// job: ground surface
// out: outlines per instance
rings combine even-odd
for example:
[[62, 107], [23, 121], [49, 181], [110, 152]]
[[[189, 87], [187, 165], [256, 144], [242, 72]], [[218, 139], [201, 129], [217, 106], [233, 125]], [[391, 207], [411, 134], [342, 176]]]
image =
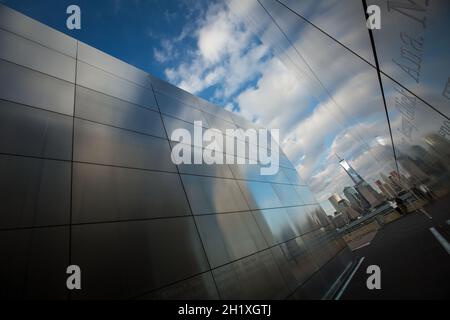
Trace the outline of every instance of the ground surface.
[[[359, 259], [364, 256], [364, 260], [344, 292], [340, 299], [450, 299], [450, 256], [444, 248], [430, 231], [429, 227], [435, 227], [450, 243], [450, 227], [447, 222], [450, 218], [450, 197], [446, 197], [424, 207], [425, 211], [433, 218], [429, 219], [425, 214], [418, 212], [409, 214], [385, 226], [377, 232], [375, 238], [371, 240], [369, 245], [354, 251], [355, 256]], [[378, 265], [381, 270], [381, 290], [368, 290], [365, 282], [369, 276], [366, 272], [368, 265]]]

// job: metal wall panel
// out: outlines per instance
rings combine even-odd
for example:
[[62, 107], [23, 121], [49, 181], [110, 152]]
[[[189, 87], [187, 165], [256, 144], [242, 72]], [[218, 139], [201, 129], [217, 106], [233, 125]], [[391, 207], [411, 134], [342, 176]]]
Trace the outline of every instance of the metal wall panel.
[[280, 208], [276, 209], [269, 209], [258, 211], [254, 211], [253, 214], [256, 220], [258, 225], [264, 236], [268, 244], [271, 246], [287, 241], [296, 237], [297, 233], [295, 227], [290, 220], [285, 208]]
[[[173, 165], [168, 136], [177, 128], [187, 129], [193, 138], [193, 121], [202, 120], [204, 128], [229, 129], [259, 129], [257, 125], [171, 85], [83, 43], [79, 43], [77, 71], [75, 68], [77, 41], [0, 5], [0, 136], [0, 153], [19, 154], [23, 156], [0, 156], [0, 210], [6, 212], [0, 218], [0, 296], [5, 297], [68, 298], [65, 269], [69, 262], [82, 266], [83, 290], [72, 292], [72, 298], [209, 299], [283, 299], [296, 289], [295, 298], [306, 294], [297, 288], [302, 285], [313, 292], [308, 297], [321, 296], [323, 289], [333, 281], [348, 256], [326, 265], [345, 246], [318, 205], [296, 206], [317, 203], [285, 154], [280, 149], [280, 169], [277, 175], [261, 176], [261, 165]], [[35, 159], [26, 156], [72, 159], [72, 131], [74, 139], [73, 162]], [[248, 151], [248, 157], [257, 161], [258, 153]], [[71, 228], [55, 226], [67, 224], [71, 221], [75, 224]], [[192, 155], [205, 151], [194, 147]], [[34, 228], [12, 231], [6, 228]], [[279, 3], [271, 9], [278, 14]], [[75, 73], [79, 86], [75, 89]], [[157, 105], [153, 89], [157, 91]], [[236, 139], [245, 139], [241, 133]], [[314, 281], [305, 281], [311, 275]]]
[[255, 221], [250, 212], [242, 212], [240, 213], [234, 213], [210, 215], [198, 216], [195, 217], [196, 223], [210, 263], [212, 268], [214, 268], [232, 261], [265, 249], [268, 247]]
[[[266, 181], [276, 183], [287, 184], [291, 183], [290, 182], [282, 169], [282, 167], [279, 167], [279, 169], [277, 173], [272, 175], [266, 175], [262, 177], [264, 177]], [[263, 166], [266, 167], [268, 166]]]
[[157, 111], [156, 103], [153, 92], [149, 89], [135, 84], [127, 80], [125, 80], [106, 72], [78, 60], [77, 67], [77, 84], [120, 99]]
[[176, 168], [172, 163], [170, 156], [170, 149], [168, 141], [161, 139], [103, 125], [79, 119], [75, 119], [74, 146], [74, 160], [77, 161], [137, 168], [169, 171], [176, 172]]
[[[183, 147], [181, 151], [178, 149], [174, 150], [175, 154], [178, 150], [181, 153], [190, 152], [191, 154], [190, 164], [186, 163], [181, 164], [177, 165], [180, 173], [190, 174], [195, 175], [202, 175], [216, 177], [229, 178], [233, 178], [233, 175], [228, 165], [226, 164], [208, 164], [204, 163], [200, 164], [195, 164], [194, 161], [195, 157], [203, 157], [203, 152], [212, 152], [212, 150], [202, 149], [198, 147], [182, 144]], [[217, 157], [224, 159], [224, 154], [220, 153], [217, 153]], [[179, 144], [175, 142], [171, 142], [172, 148]]]
[[77, 44], [75, 39], [68, 36], [39, 22], [17, 12], [1, 4], [0, 5], [0, 28], [4, 29], [36, 42], [52, 49], [58, 51], [74, 58], [76, 57]]
[[337, 245], [333, 240], [329, 233], [322, 229], [319, 229], [308, 233], [301, 236], [305, 242], [307, 246], [309, 251], [312, 255], [316, 265], [320, 268], [337, 253]]
[[228, 129], [236, 130], [238, 128], [231, 122], [225, 121], [222, 119], [216, 116], [206, 113], [204, 113], [204, 117], [205, 117], [209, 124], [210, 128], [214, 128], [220, 130], [224, 135], [226, 131]]
[[295, 227], [298, 235], [304, 234], [311, 231], [315, 230], [321, 227], [320, 221], [316, 217], [313, 212], [313, 206], [299, 206], [297, 207], [286, 208], [286, 211], [292, 223]]
[[70, 207], [70, 192], [71, 166], [69, 162], [38, 159], [23, 157], [0, 155], [0, 229], [31, 227], [53, 225], [61, 225], [69, 223]]
[[318, 268], [314, 262], [314, 261], [309, 253], [305, 244], [301, 237], [298, 237], [271, 249], [273, 255], [290, 290], [293, 291], [308, 279]]
[[295, 190], [291, 185], [279, 184], [272, 184], [272, 187], [280, 200], [283, 206], [296, 206], [304, 204]]
[[298, 300], [319, 300], [323, 298], [329, 288], [330, 284], [326, 282], [323, 276], [319, 270], [318, 270], [291, 295], [291, 299]]
[[151, 79], [152, 85], [154, 90], [167, 95], [173, 98], [175, 98], [186, 104], [187, 104], [197, 109], [201, 110], [198, 104], [199, 98], [167, 82], [153, 76], [149, 75]]
[[71, 159], [72, 147], [72, 118], [67, 116], [18, 104], [0, 100], [0, 152], [5, 153], [69, 160]]
[[264, 251], [213, 270], [213, 275], [215, 279], [220, 295], [222, 299], [284, 299], [289, 292], [269, 249]]
[[318, 202], [316, 200], [307, 186], [294, 186], [294, 188], [296, 191], [298, 195], [304, 204], [313, 204]]
[[233, 126], [234, 124], [233, 120], [231, 117], [231, 113], [224, 109], [216, 106], [212, 104], [207, 101], [198, 98], [198, 102], [197, 104], [200, 108], [203, 111], [209, 114], [231, 123]]
[[201, 147], [203, 143], [194, 141], [194, 128], [203, 130], [202, 127], [196, 126], [188, 122], [183, 121], [169, 116], [163, 115], [162, 116], [163, 121], [168, 137], [169, 140], [172, 140], [172, 134], [175, 130], [180, 129], [184, 129], [188, 131], [190, 135], [191, 139], [190, 143], [186, 142], [184, 143], [195, 145]]
[[181, 175], [190, 204], [194, 214], [203, 214], [241, 211], [245, 211], [249, 209], [238, 186], [234, 180], [217, 178], [204, 177], [185, 175]]
[[[359, 1], [319, 0], [305, 0], [301, 1], [291, 0], [282, 0], [280, 1], [299, 14], [342, 43], [371, 63], [375, 64], [371, 49], [370, 39], [366, 27], [366, 20], [363, 5]], [[339, 26], [335, 24], [338, 21], [343, 23]]]
[[279, 150], [279, 164], [281, 167], [288, 168], [288, 169], [295, 170], [295, 168], [287, 157], [280, 148]]
[[2, 60], [0, 60], [0, 92], [0, 99], [3, 99], [36, 107], [69, 115], [73, 115], [74, 95], [74, 84], [69, 83], [24, 67]]
[[282, 205], [279, 199], [273, 189], [271, 185], [272, 184], [260, 182], [242, 181], [237, 181], [243, 193], [248, 204], [252, 210], [282, 207]]
[[287, 169], [289, 168], [280, 167], [280, 171], [282, 171], [287, 178], [289, 182], [290, 183], [294, 185], [305, 185], [305, 184], [301, 179], [299, 176], [298, 172], [295, 170]]
[[36, 43], [6, 31], [0, 29], [0, 58], [38, 71], [70, 82], [75, 82], [75, 59], [40, 45]]
[[243, 180], [266, 181], [266, 176], [261, 175], [261, 166], [258, 164], [252, 164], [248, 163], [249, 161], [250, 160], [245, 160], [246, 164], [237, 164], [237, 157], [235, 157], [235, 159], [234, 164], [230, 164], [229, 166], [232, 172], [235, 179]]
[[81, 223], [105, 221], [113, 221], [189, 215], [190, 211], [187, 200], [182, 187], [180, 178], [177, 174], [130, 169], [87, 164], [75, 163], [73, 171], [73, 209], [72, 218], [74, 223]]
[[191, 278], [150, 293], [139, 298], [139, 299], [158, 300], [204, 300], [219, 299], [218, 295], [211, 272], [207, 272]]
[[209, 128], [208, 122], [201, 111], [194, 108], [184, 103], [177, 99], [173, 98], [161, 93], [155, 93], [159, 108], [162, 114], [164, 114], [192, 123], [195, 121], [201, 121], [204, 128]]
[[150, 76], [145, 72], [118, 59], [96, 49], [84, 43], [80, 42], [78, 44], [78, 60], [85, 62], [98, 68], [134, 83], [147, 88], [151, 90], [152, 89]]
[[68, 295], [66, 283], [67, 276], [66, 271], [69, 261], [69, 227], [53, 227], [49, 228], [27, 229], [0, 232], [0, 297], [3, 299], [67, 299]]
[[72, 226], [72, 246], [73, 262], [83, 267], [83, 279], [84, 289], [73, 292], [73, 298], [130, 298], [142, 295], [149, 291], [208, 270], [207, 261], [192, 217], [185, 217], [181, 218], [159, 219], [144, 221], [122, 222]]
[[75, 116], [85, 119], [105, 124], [161, 137], [166, 139], [166, 135], [162, 123], [161, 117], [159, 113], [127, 102], [83, 87], [77, 86], [76, 91], [76, 97]]

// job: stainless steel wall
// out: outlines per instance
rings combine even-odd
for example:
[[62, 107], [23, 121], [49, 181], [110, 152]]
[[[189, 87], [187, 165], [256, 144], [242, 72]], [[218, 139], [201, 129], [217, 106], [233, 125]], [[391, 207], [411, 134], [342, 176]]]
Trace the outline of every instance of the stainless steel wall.
[[[314, 97], [314, 113], [325, 110], [331, 121], [324, 121], [325, 132], [314, 132], [314, 136], [305, 135], [285, 149], [294, 160], [304, 155], [314, 164], [318, 161], [310, 153], [329, 155], [321, 158], [325, 166], [306, 170], [305, 167], [313, 167], [306, 161], [301, 161], [301, 173], [324, 203], [334, 193], [342, 194], [343, 187], [352, 185], [350, 180], [342, 181], [343, 170], [337, 170], [330, 175], [325, 169], [339, 166], [334, 153], [350, 161], [359, 174], [376, 188], [375, 181], [381, 179], [380, 172], [387, 176], [392, 172], [397, 172], [408, 179], [410, 186], [426, 185], [438, 198], [450, 193], [450, 74], [450, 46], [444, 34], [450, 27], [450, 2], [443, 0], [392, 1], [382, 0], [367, 1], [353, 0], [259, 0], [247, 1], [229, 0], [232, 8], [261, 40], [305, 86], [309, 96]], [[381, 28], [368, 33], [364, 3], [380, 7]], [[333, 135], [333, 148], [328, 144], [315, 144], [309, 140], [327, 141]], [[326, 175], [330, 178], [324, 183], [314, 178]], [[287, 141], [296, 141], [294, 133]], [[313, 121], [313, 117], [301, 120]]]
[[[80, 42], [0, 5], [0, 297], [5, 298], [36, 298], [81, 299], [96, 298], [151, 299], [188, 298], [223, 299], [250, 298], [255, 299], [320, 298], [351, 259], [345, 244], [334, 232], [327, 218], [286, 157], [282, 154], [280, 171], [274, 176], [260, 176], [259, 165], [174, 165], [169, 157], [172, 144], [166, 134], [175, 128], [193, 129], [193, 121], [202, 120], [205, 127], [226, 128], [251, 128], [253, 124]], [[71, 264], [80, 265], [82, 272], [82, 289], [69, 293], [66, 287], [66, 267]]]

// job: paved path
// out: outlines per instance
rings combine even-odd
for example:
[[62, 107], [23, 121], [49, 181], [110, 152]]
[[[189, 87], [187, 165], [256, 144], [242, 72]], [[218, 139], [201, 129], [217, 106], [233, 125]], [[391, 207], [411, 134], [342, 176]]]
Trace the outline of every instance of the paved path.
[[[365, 257], [360, 267], [343, 293], [340, 299], [450, 299], [450, 257], [443, 245], [429, 229], [434, 228], [450, 243], [450, 226], [447, 222], [450, 218], [450, 197], [447, 197], [423, 208], [433, 219], [429, 219], [424, 213], [419, 212], [410, 214], [387, 225], [379, 231], [369, 246], [357, 250], [353, 253], [359, 258]], [[369, 265], [378, 265], [381, 270], [381, 290], [368, 290], [366, 286], [367, 277], [366, 270]]]

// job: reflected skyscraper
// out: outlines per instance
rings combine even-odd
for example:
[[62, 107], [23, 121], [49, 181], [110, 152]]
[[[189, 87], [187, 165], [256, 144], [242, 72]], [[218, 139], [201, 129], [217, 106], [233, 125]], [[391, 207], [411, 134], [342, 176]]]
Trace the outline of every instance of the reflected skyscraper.
[[341, 167], [345, 170], [348, 175], [356, 185], [360, 184], [360, 183], [364, 182], [364, 180], [350, 165], [345, 159], [341, 159], [338, 155], [339, 161], [340, 159], [339, 163]]
[[365, 208], [369, 203], [369, 207], [373, 207], [373, 208], [378, 206], [384, 202], [384, 200], [378, 192], [374, 190], [372, 186], [365, 181], [351, 166], [345, 159], [342, 159], [338, 157], [340, 159], [339, 163], [353, 181], [355, 184], [354, 188], [358, 193], [363, 200], [364, 198], [363, 205]]
[[365, 198], [361, 197], [361, 195], [357, 192], [355, 188], [348, 186], [344, 188], [343, 192], [345, 196], [350, 202], [350, 203], [354, 210], [359, 211], [357, 212], [361, 213], [370, 208], [370, 205]]

